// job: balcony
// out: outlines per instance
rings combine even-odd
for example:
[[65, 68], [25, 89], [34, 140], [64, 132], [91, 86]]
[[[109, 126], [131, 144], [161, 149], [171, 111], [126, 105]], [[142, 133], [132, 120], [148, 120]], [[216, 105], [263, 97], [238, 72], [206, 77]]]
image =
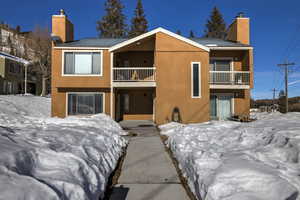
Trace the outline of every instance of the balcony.
[[249, 89], [250, 87], [250, 72], [248, 71], [210, 71], [210, 88], [217, 89]]
[[142, 86], [147, 87], [147, 86], [151, 87], [156, 86], [155, 79], [156, 81], [156, 68], [152, 67], [120, 67], [116, 68], [113, 68], [113, 85], [116, 86], [121, 87]]

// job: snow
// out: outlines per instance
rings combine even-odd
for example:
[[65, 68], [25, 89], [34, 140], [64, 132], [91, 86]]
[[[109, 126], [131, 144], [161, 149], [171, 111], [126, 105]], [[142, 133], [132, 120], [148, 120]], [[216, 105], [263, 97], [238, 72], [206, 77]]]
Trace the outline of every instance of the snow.
[[213, 121], [205, 123], [184, 125], [182, 124], [172, 123], [160, 126], [161, 133], [168, 136], [167, 144], [170, 148], [178, 161], [181, 169], [184, 175], [188, 180], [189, 186], [198, 199], [207, 200], [284, 200], [299, 200], [300, 182], [300, 113], [290, 113], [286, 114], [274, 113], [256, 113], [255, 116], [258, 120], [250, 123], [243, 123], [227, 121]]
[[120, 136], [127, 133], [122, 130], [120, 126], [109, 117], [103, 114], [87, 117], [50, 118], [50, 98], [30, 96], [0, 96], [0, 195], [1, 199], [47, 200], [48, 199], [85, 200], [98, 199], [103, 197], [104, 191], [107, 184], [108, 178], [116, 166], [118, 160], [122, 153], [122, 148], [126, 146], [127, 141]]

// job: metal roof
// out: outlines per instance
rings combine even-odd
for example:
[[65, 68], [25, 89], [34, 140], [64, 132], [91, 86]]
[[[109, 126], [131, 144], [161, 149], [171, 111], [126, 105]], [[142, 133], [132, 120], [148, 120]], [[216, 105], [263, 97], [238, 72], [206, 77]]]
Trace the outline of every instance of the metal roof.
[[[126, 38], [85, 38], [87, 39], [83, 39], [75, 41], [58, 44], [57, 43], [56, 47], [99, 47], [108, 48], [130, 39]], [[187, 38], [195, 42], [208, 47], [251, 47], [250, 45], [246, 45], [241, 43], [232, 41], [219, 39], [213, 38]]]
[[219, 39], [215, 38], [208, 38], [204, 37], [202, 38], [189, 38], [192, 40], [203, 45], [210, 47], [216, 46], [219, 47], [250, 47], [250, 45], [248, 45], [237, 42], [226, 40]]
[[17, 57], [6, 53], [0, 51], [0, 57], [4, 57], [4, 58], [12, 60], [17, 62], [22, 63], [26, 65], [30, 63], [30, 62], [22, 58]]
[[60, 47], [104, 47], [108, 48], [113, 46], [117, 44], [125, 41], [129, 39], [119, 38], [86, 38], [80, 40], [69, 42], [58, 44], [55, 46]]

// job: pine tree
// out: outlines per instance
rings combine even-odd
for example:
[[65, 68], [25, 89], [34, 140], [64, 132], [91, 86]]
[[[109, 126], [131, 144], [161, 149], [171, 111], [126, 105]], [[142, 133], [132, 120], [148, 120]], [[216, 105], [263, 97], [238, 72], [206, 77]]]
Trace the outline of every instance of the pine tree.
[[181, 31], [179, 29], [178, 31], [177, 29], [176, 34], [181, 35]]
[[134, 37], [142, 34], [147, 32], [148, 28], [148, 23], [146, 18], [145, 15], [143, 7], [142, 2], [141, 0], [138, 0], [136, 8], [134, 12], [134, 16], [131, 21], [131, 28], [129, 33], [129, 37]]
[[205, 37], [213, 38], [217, 38], [224, 39], [226, 36], [226, 25], [222, 15], [218, 9], [217, 7], [214, 7], [210, 16], [210, 19], [207, 21], [205, 33]]
[[105, 8], [106, 14], [102, 19], [97, 22], [97, 29], [99, 33], [99, 37], [106, 38], [116, 38], [125, 37], [127, 33], [127, 26], [125, 22], [126, 18], [124, 14], [123, 15], [123, 10], [124, 6], [122, 4], [120, 0], [107, 0], [105, 4]]
[[17, 25], [15, 30], [16, 30], [17, 33], [20, 33], [21, 31], [21, 27], [18, 25]]
[[195, 36], [193, 31], [191, 29], [190, 34], [189, 38], [190, 36], [190, 38], [194, 38]]

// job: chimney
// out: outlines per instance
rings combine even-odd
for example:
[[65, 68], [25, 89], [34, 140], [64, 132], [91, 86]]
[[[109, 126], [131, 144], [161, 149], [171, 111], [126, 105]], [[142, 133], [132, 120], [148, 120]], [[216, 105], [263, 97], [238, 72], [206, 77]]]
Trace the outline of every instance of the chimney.
[[244, 13], [240, 12], [237, 16], [233, 22], [229, 27], [227, 31], [227, 35], [226, 39], [229, 40], [242, 43], [242, 44], [246, 44], [249, 45], [250, 43], [250, 19], [246, 17], [244, 17]]
[[59, 15], [53, 15], [52, 18], [52, 36], [57, 37], [59, 38], [61, 42], [66, 42], [73, 41], [74, 39], [74, 29], [73, 25], [68, 19], [63, 9], [62, 8], [59, 12]]

